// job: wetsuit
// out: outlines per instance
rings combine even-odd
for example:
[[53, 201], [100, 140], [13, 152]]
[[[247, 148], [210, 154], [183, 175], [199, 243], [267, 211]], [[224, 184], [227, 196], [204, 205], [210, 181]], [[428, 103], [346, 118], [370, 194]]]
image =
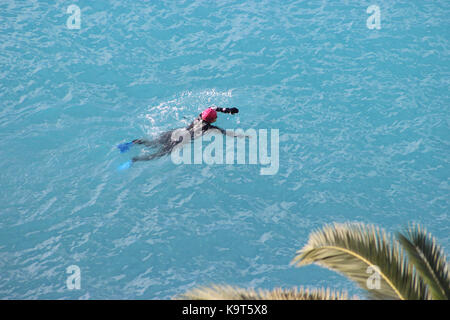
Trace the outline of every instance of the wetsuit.
[[[154, 140], [139, 139], [133, 140], [133, 144], [142, 144], [148, 147], [152, 147], [159, 148], [159, 150], [152, 154], [148, 155], [137, 156], [132, 159], [133, 162], [140, 161], [145, 161], [150, 160], [161, 157], [168, 154], [179, 144], [183, 141], [183, 137], [176, 141], [172, 140], [172, 135], [174, 131], [179, 129], [175, 129], [168, 131], [161, 134]], [[204, 134], [209, 130], [214, 129], [219, 131], [223, 134], [226, 134], [226, 130], [219, 127], [215, 126], [208, 122], [203, 120], [200, 113], [199, 115], [190, 125], [185, 128], [190, 134], [192, 140]], [[227, 113], [235, 114], [233, 113], [238, 113], [238, 108], [228, 108], [214, 107], [212, 108], [218, 112]]]

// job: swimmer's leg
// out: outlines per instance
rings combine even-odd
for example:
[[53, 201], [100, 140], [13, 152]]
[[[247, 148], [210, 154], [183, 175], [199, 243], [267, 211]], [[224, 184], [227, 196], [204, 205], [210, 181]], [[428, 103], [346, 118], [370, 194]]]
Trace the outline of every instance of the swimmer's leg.
[[172, 132], [175, 130], [171, 130], [160, 134], [160, 135], [153, 140], [141, 139], [136, 139], [132, 141], [132, 143], [137, 144], [142, 144], [148, 147], [163, 146], [170, 144], [171, 140]]
[[152, 140], [140, 139], [136, 139], [131, 142], [134, 144], [142, 144], [148, 147], [153, 147], [159, 143], [157, 140]]
[[167, 150], [162, 150], [155, 153], [148, 155], [137, 156], [132, 158], [132, 162], [143, 161], [147, 161], [162, 157], [163, 156], [169, 153], [171, 151], [167, 152]]
[[145, 155], [134, 157], [130, 160], [124, 163], [117, 168], [118, 171], [123, 171], [130, 168], [134, 162], [141, 161], [146, 161], [161, 157], [167, 154], [167, 151], [165, 150], [161, 150], [156, 153], [148, 155]]
[[174, 147], [182, 142], [182, 139], [175, 141], [172, 140], [172, 134], [173, 130], [164, 133], [159, 136], [156, 140], [148, 141], [141, 139], [133, 140], [140, 144], [144, 144], [147, 146], [160, 146], [161, 148], [156, 152], [152, 154], [148, 155], [138, 156], [133, 158], [131, 162], [153, 160], [153, 159], [162, 157], [170, 153], [174, 148]]
[[138, 139], [133, 140], [133, 141], [120, 144], [117, 146], [121, 153], [127, 152], [134, 144], [142, 144], [148, 147], [152, 147], [156, 146], [159, 142], [156, 140], [152, 140]]

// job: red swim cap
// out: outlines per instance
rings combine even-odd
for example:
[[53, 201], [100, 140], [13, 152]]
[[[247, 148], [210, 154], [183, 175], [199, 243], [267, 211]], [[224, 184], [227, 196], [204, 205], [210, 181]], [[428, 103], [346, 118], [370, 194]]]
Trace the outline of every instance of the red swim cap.
[[215, 110], [211, 108], [206, 108], [201, 114], [201, 118], [205, 121], [209, 122], [210, 123], [214, 122], [217, 118], [217, 114], [216, 110]]

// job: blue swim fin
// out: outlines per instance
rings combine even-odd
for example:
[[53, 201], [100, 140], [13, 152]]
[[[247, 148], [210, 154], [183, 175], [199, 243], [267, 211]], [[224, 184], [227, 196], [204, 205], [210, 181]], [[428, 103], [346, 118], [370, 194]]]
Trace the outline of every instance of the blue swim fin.
[[121, 171], [126, 170], [130, 168], [132, 164], [132, 161], [130, 160], [120, 165], [117, 169], [119, 171]]
[[120, 144], [116, 147], [118, 147], [121, 153], [124, 153], [128, 151], [133, 144], [133, 142], [127, 142], [125, 143]]

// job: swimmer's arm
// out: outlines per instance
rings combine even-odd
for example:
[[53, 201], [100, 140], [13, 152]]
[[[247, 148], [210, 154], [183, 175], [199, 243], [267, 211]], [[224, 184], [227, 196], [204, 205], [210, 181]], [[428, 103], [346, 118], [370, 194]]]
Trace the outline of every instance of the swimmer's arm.
[[239, 138], [251, 137], [245, 135], [237, 134], [233, 131], [228, 131], [219, 127], [211, 125], [210, 125], [209, 129], [214, 129], [219, 130], [222, 134], [227, 135], [233, 137], [241, 137]]
[[229, 113], [234, 114], [239, 112], [240, 111], [236, 108], [224, 108], [218, 107], [214, 107], [212, 108], [219, 112], [225, 113]]
[[224, 135], [233, 136], [233, 137], [235, 136], [233, 132], [229, 132], [226, 130], [216, 126], [212, 125], [211, 126], [210, 124], [209, 129], [215, 129], [219, 131]]
[[206, 129], [214, 129], [220, 131], [222, 134], [227, 135], [227, 131], [219, 127], [212, 125], [208, 125], [210, 126]]

